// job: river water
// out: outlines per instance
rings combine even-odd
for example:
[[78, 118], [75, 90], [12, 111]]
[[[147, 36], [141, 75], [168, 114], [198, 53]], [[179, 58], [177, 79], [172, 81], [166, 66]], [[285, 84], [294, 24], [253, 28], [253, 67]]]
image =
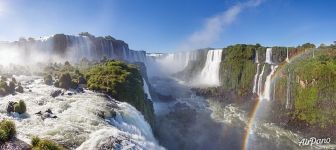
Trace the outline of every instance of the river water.
[[[197, 150], [205, 149], [210, 150], [226, 149], [235, 150], [245, 149], [260, 150], [277, 149], [281, 150], [312, 149], [319, 149], [332, 148], [327, 146], [312, 147], [308, 146], [301, 147], [297, 144], [302, 138], [297, 134], [282, 128], [274, 124], [261, 119], [255, 118], [251, 125], [250, 129], [248, 128], [249, 122], [248, 112], [244, 109], [234, 104], [225, 104], [219, 100], [206, 99], [197, 95], [186, 86], [173, 79], [163, 78], [152, 78], [150, 81], [153, 87], [161, 96], [154, 98], [154, 104], [157, 116], [157, 120], [155, 132], [158, 138], [159, 143], [166, 148], [174, 150], [176, 149]], [[267, 107], [267, 101], [262, 101], [258, 107], [257, 114], [263, 114], [268, 112], [262, 108]]]

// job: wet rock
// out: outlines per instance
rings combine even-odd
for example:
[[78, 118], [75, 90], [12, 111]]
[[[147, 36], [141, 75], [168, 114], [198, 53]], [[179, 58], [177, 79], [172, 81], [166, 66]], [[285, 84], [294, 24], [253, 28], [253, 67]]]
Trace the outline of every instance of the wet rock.
[[40, 111], [34, 114], [40, 116], [41, 116], [41, 117], [43, 120], [47, 118], [57, 118], [57, 116], [53, 114], [54, 113], [50, 110], [52, 109], [48, 109], [45, 111]]
[[34, 113], [37, 115], [42, 115], [42, 111], [38, 111], [40, 112]]
[[84, 89], [82, 87], [78, 87], [76, 90], [76, 92], [80, 93], [84, 93]]
[[103, 111], [97, 111], [96, 115], [101, 118], [104, 119], [105, 119], [105, 112]]
[[86, 79], [82, 76], [80, 76], [78, 80], [78, 84], [86, 84]]
[[7, 113], [15, 112], [14, 111], [14, 105], [18, 103], [17, 102], [9, 101], [7, 105]]
[[59, 81], [59, 87], [61, 88], [68, 89], [72, 87], [73, 85], [72, 79], [69, 73], [65, 73], [61, 75]]
[[29, 150], [31, 149], [29, 144], [25, 143], [25, 142], [20, 140], [16, 138], [12, 138], [12, 139], [4, 143], [0, 143], [0, 149], [3, 150]]
[[15, 83], [12, 81], [10, 82], [9, 83], [7, 91], [10, 95], [11, 94], [15, 93]]
[[53, 85], [53, 83], [52, 76], [50, 75], [48, 75], [44, 77], [44, 83], [47, 85]]
[[24, 91], [23, 87], [21, 85], [17, 85], [19, 86], [15, 88], [15, 91], [19, 93], [23, 93]]
[[53, 114], [51, 110], [51, 109], [48, 108], [45, 112], [52, 114]]
[[54, 98], [58, 96], [63, 93], [62, 90], [54, 90], [56, 91], [52, 91], [50, 95], [51, 96]]

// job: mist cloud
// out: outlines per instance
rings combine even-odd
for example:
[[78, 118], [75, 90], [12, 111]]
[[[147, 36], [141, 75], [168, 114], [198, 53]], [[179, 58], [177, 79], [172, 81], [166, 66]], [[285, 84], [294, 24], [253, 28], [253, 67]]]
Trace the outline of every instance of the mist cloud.
[[208, 18], [204, 25], [200, 30], [196, 31], [187, 38], [185, 42], [182, 43], [178, 49], [179, 50], [190, 50], [194, 49], [207, 47], [218, 39], [220, 35], [225, 29], [227, 27], [231, 24], [233, 23], [240, 13], [246, 9], [254, 7], [257, 7], [263, 1], [261, 0], [250, 0], [243, 3], [239, 3], [216, 15], [210, 18]]

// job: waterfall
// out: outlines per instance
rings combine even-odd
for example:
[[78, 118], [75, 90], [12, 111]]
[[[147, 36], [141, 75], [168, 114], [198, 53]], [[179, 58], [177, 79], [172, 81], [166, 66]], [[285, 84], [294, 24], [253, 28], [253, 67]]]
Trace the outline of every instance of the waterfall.
[[144, 62], [146, 61], [146, 56], [145, 51], [134, 51], [129, 49], [127, 44], [120, 40], [110, 39], [106, 38], [81, 35], [76, 36], [72, 35], [57, 34], [52, 36], [46, 37], [41, 37], [40, 39], [28, 40], [22, 40], [18, 42], [10, 42], [0, 45], [0, 52], [8, 51], [12, 51], [12, 53], [16, 55], [16, 59], [8, 58], [8, 63], [18, 64], [22, 64], [21, 60], [25, 60], [22, 62], [41, 62], [50, 61], [57, 62], [68, 61], [76, 63], [80, 61], [81, 59], [86, 58], [90, 60], [99, 60], [105, 57], [112, 59], [118, 59], [126, 61], [133, 62], [137, 61]]
[[261, 94], [262, 90], [262, 79], [264, 72], [265, 68], [265, 64], [264, 63], [261, 73], [259, 74], [258, 81], [258, 86], [257, 93], [259, 97], [262, 93]]
[[258, 55], [258, 51], [256, 49], [256, 52], [255, 63], [259, 64]]
[[258, 62], [257, 67], [257, 71], [254, 77], [254, 82], [253, 89], [253, 93], [257, 93], [257, 84], [259, 72], [259, 68], [260, 64]]
[[222, 57], [222, 49], [218, 49], [214, 50], [210, 50], [207, 52], [207, 56], [204, 68], [202, 70], [200, 76], [200, 84], [202, 84], [212, 86], [218, 86], [220, 85], [219, 74], [220, 65]]
[[287, 79], [287, 84], [286, 99], [286, 107], [285, 105], [286, 109], [288, 109], [290, 108], [290, 85], [291, 75], [289, 71], [289, 75]]
[[144, 82], [143, 88], [146, 95], [147, 93], [147, 98], [151, 100], [152, 99], [150, 94], [149, 89], [147, 82], [143, 79], [143, 84]]
[[190, 61], [196, 60], [197, 58], [197, 52], [195, 51], [192, 51], [188, 52], [182, 52], [163, 54], [150, 56], [153, 58], [155, 58], [155, 62], [162, 68], [164, 68], [164, 70], [160, 70], [168, 74], [173, 74], [184, 70], [190, 63]]
[[269, 75], [266, 78], [265, 84], [264, 91], [260, 99], [263, 100], [263, 99], [270, 100], [271, 100], [271, 88], [272, 80], [271, 80], [273, 75], [275, 72], [278, 66], [276, 66], [272, 65], [271, 67], [271, 71]]
[[257, 86], [257, 82], [259, 73], [259, 66], [260, 66], [258, 58], [258, 51], [256, 51], [255, 63], [257, 63], [257, 71], [254, 77], [253, 94], [254, 93], [258, 92], [257, 91], [257, 87], [256, 89]]
[[288, 47], [287, 47], [286, 60], [287, 63], [289, 63], [289, 58]]
[[272, 64], [272, 48], [267, 48], [266, 51], [266, 63], [271, 64]]

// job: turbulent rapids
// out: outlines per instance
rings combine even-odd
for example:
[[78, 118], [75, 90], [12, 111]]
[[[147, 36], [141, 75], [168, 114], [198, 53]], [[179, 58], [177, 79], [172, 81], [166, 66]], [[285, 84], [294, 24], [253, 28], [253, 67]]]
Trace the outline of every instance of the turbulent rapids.
[[[141, 149], [148, 148], [157, 149], [161, 149], [154, 137], [151, 128], [140, 112], [130, 105], [126, 103], [117, 101], [108, 97], [87, 90], [83, 93], [77, 93], [74, 91], [69, 91], [62, 96], [54, 98], [50, 96], [50, 93], [59, 89], [44, 84], [42, 79], [38, 77], [24, 76], [16, 76], [17, 82], [21, 82], [26, 91], [31, 90], [31, 92], [26, 92], [22, 94], [18, 94], [1, 98], [0, 105], [1, 119], [7, 118], [15, 121], [17, 125], [18, 138], [29, 143], [31, 136], [39, 136], [43, 138], [47, 138], [52, 139], [73, 149], [79, 149], [84, 150], [91, 149], [114, 148], [118, 147], [122, 149], [124, 148]], [[22, 115], [15, 113], [7, 114], [6, 109], [6, 104], [12, 100], [24, 100], [27, 105], [27, 113]], [[57, 118], [48, 118], [44, 119], [34, 113], [46, 110], [50, 109]], [[104, 113], [104, 118], [98, 115]]]

